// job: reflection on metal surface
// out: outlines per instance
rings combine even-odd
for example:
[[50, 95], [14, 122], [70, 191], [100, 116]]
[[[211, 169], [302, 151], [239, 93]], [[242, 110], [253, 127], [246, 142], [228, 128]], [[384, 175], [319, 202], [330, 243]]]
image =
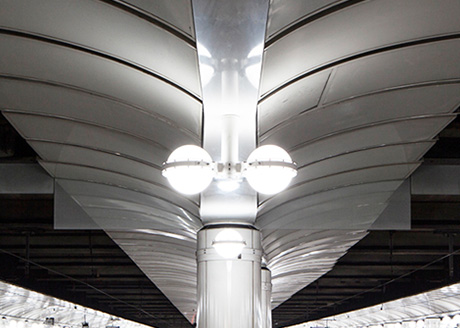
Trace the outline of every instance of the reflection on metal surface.
[[[456, 33], [459, 29], [459, 24], [456, 13], [460, 12], [460, 3], [456, 1], [445, 1], [434, 7], [431, 0], [409, 0], [402, 2], [395, 0], [386, 1], [365, 1], [308, 24], [298, 29], [271, 45], [265, 52], [264, 61], [263, 77], [261, 85], [261, 94], [265, 94], [302, 74], [337, 60], [349, 57], [369, 50], [428, 37]], [[417, 55], [414, 55], [410, 63], [400, 58], [406, 65], [405, 69], [409, 66], [420, 68], [417, 62]], [[439, 65], [440, 73], [445, 63], [436, 57], [429, 65]], [[390, 76], [403, 73], [394, 67], [385, 72]], [[385, 77], [373, 75], [377, 79], [387, 81]], [[361, 79], [351, 79], [347, 75], [348, 82]], [[427, 12], [429, 12], [432, 19], [427, 19]], [[384, 18], [382, 12], [388, 13]], [[455, 53], [447, 53], [449, 57]], [[451, 61], [457, 62], [452, 56]], [[375, 68], [382, 67], [375, 64]]]
[[[1, 26], [5, 29], [38, 35], [70, 44], [81, 46], [92, 51], [131, 63], [136, 66], [145, 68], [178, 85], [196, 95], [200, 95], [200, 90], [195, 49], [186, 42], [162, 28], [147, 21], [134, 14], [116, 7], [108, 5], [100, 1], [92, 1], [84, 0], [76, 2], [71, 0], [61, 0], [58, 5], [53, 1], [45, 0], [38, 3], [25, 0], [3, 1], [0, 16]], [[165, 13], [166, 6], [158, 5], [163, 1], [148, 1], [158, 6], [145, 4], [150, 10], [161, 9], [160, 15], [169, 19]], [[174, 10], [184, 16], [190, 16], [190, 12], [184, 12], [186, 5]], [[35, 14], [31, 15], [24, 15], [24, 7]], [[173, 3], [187, 2], [183, 0], [177, 0]], [[159, 44], [168, 44], [159, 48]], [[174, 61], [174, 65], [169, 64]]]
[[[224, 1], [192, 0], [201, 76], [204, 112], [203, 146], [216, 162], [239, 162], [246, 159], [256, 147], [256, 111], [259, 81], [268, 7], [268, 0], [247, 1], [243, 0]], [[253, 222], [256, 214], [256, 193], [243, 181], [238, 189], [230, 193], [221, 191], [215, 181], [201, 196], [201, 218], [206, 222], [213, 220], [233, 220]]]
[[[326, 318], [316, 321], [312, 321], [293, 326], [291, 328], [321, 327], [342, 328], [383, 327], [423, 327], [457, 327], [460, 323], [460, 285], [459, 283], [428, 292], [380, 304], [370, 307]], [[404, 326], [400, 325], [404, 322]]]
[[197, 276], [196, 278], [197, 267], [195, 255], [196, 249], [196, 233], [172, 229], [173, 236], [167, 233], [162, 234], [149, 230], [123, 231], [107, 231], [110, 237], [115, 240], [120, 247], [128, 254], [139, 267], [172, 302], [185, 317], [191, 322], [196, 314], [197, 286]]
[[0, 327], [5, 328], [11, 328], [26, 327], [39, 328], [50, 327], [51, 321], [55, 327], [81, 328], [84, 321], [88, 322], [91, 328], [103, 328], [112, 325], [115, 318], [118, 325], [123, 328], [148, 328], [148, 326], [120, 318], [116, 318], [109, 314], [39, 293], [9, 284], [0, 281], [0, 322]]
[[[314, 281], [319, 277], [332, 269], [337, 260], [346, 253], [345, 252], [368, 233], [364, 231], [318, 230], [286, 230], [278, 229], [276, 230], [262, 230], [264, 238], [262, 243], [269, 267], [272, 273], [272, 282], [273, 286], [272, 297], [272, 308], [276, 307], [286, 300], [298, 291]], [[310, 255], [302, 257], [305, 253]]]

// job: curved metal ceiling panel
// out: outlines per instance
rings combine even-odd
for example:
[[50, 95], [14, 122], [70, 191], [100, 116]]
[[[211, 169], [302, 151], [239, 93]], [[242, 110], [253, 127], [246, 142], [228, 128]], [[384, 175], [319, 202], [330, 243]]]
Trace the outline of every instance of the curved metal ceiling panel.
[[[100, 227], [123, 230], [113, 233], [113, 237], [188, 318], [192, 320], [196, 297], [196, 265], [194, 260], [196, 231], [201, 227], [197, 197], [187, 198], [171, 190], [161, 175], [160, 166], [173, 149], [182, 144], [201, 144], [202, 114], [197, 55], [192, 34], [190, 1], [177, 0], [185, 5], [177, 11], [177, 2], [164, 1], [146, 2], [141, 0], [121, 1], [61, 1], [57, 4], [46, 0], [39, 4], [20, 0], [5, 2], [0, 15], [0, 46], [2, 54], [0, 65], [0, 109], [42, 158], [40, 162], [65, 190]], [[138, 232], [129, 234], [124, 230], [134, 230]]]
[[291, 118], [298, 116], [302, 113], [317, 106], [320, 100], [325, 86], [330, 75], [330, 71], [325, 71], [300, 80], [294, 84], [283, 89], [260, 102], [258, 106], [258, 132], [261, 138], [271, 129]]
[[188, 143], [200, 144], [200, 135], [187, 130], [164, 117], [148, 110], [121, 102], [109, 96], [104, 96], [65, 86], [42, 82], [33, 80], [0, 78], [0, 94], [2, 109], [8, 109], [59, 117], [63, 117], [96, 125], [109, 127], [145, 138], [161, 144], [166, 148], [171, 150]]
[[4, 111], [3, 113], [23, 136], [26, 140], [47, 141], [65, 145], [73, 145], [101, 151], [117, 156], [121, 155], [127, 158], [132, 158], [142, 162], [147, 163], [158, 169], [161, 167], [162, 160], [168, 156], [168, 150], [152, 141], [144, 139], [130, 133], [130, 134], [104, 127], [62, 118], [53, 117]]
[[281, 0], [270, 0], [270, 6], [269, 17], [267, 25], [267, 39], [269, 39], [280, 32], [293, 25], [301, 19], [304, 19], [311, 16], [316, 13], [329, 7], [332, 5], [346, 1], [347, 0], [311, 0], [307, 1], [299, 0], [290, 0], [289, 2]]
[[2, 49], [2, 63], [0, 63], [0, 75], [25, 78], [77, 88], [84, 92], [107, 96], [120, 102], [141, 108], [145, 111], [164, 117], [176, 125], [197, 135], [201, 134], [201, 102], [179, 89], [161, 80], [122, 64], [76, 50], [25, 38], [0, 34], [0, 42]]
[[[295, 125], [302, 126], [306, 134], [304, 139], [311, 140], [329, 134], [376, 122], [381, 122], [411, 116], [439, 114], [452, 112], [460, 102], [460, 83], [422, 86], [384, 91], [350, 99], [326, 106], [319, 103], [318, 95], [326, 86], [325, 79], [327, 72], [313, 75], [285, 88], [266, 99], [259, 104], [259, 134], [261, 142], [283, 129], [291, 131]], [[315, 95], [310, 96], [310, 89], [315, 89]], [[296, 101], [297, 97], [302, 101]], [[303, 100], [302, 94], [306, 95]]]
[[117, 0], [118, 3], [129, 4], [138, 10], [143, 11], [156, 17], [185, 33], [191, 37], [195, 35], [192, 13], [192, 6], [190, 0], [177, 0], [173, 1], [167, 0], [158, 0], [154, 1], [148, 0]]
[[267, 231], [263, 230], [264, 237], [263, 244], [268, 264], [272, 273], [272, 282], [273, 286], [272, 297], [272, 308], [274, 308], [290, 297], [290, 296], [315, 280], [330, 270], [338, 259], [352, 246], [368, 233], [364, 231], [351, 231], [329, 230], [316, 231], [314, 230], [283, 230]]
[[426, 142], [419, 142], [403, 144], [386, 145], [343, 154], [330, 158], [314, 162], [304, 161], [305, 165], [299, 168], [299, 181], [307, 181], [310, 179], [316, 179], [334, 174], [338, 172], [343, 172], [356, 170], [365, 167], [371, 167], [384, 166], [398, 163], [413, 162], [418, 161], [421, 157], [434, 143], [434, 141], [428, 141]]
[[344, 198], [353, 197], [357, 195], [366, 195], [374, 193], [389, 192], [398, 188], [402, 181], [395, 180], [390, 181], [373, 181], [369, 183], [351, 185], [338, 187], [335, 189], [328, 190], [312, 193], [307, 187], [303, 195], [298, 195], [294, 193], [297, 196], [288, 195], [281, 197], [274, 197], [268, 201], [263, 202], [259, 207], [259, 217], [262, 217], [268, 214], [272, 211], [276, 211], [279, 207], [285, 204], [290, 204], [291, 211], [328, 202], [334, 202]]
[[130, 190], [139, 191], [152, 196], [163, 199], [168, 199], [172, 203], [174, 203], [190, 211], [197, 205], [191, 201], [179, 195], [173, 191], [153, 183], [145, 179], [141, 179], [126, 175], [121, 174], [117, 172], [108, 171], [104, 168], [80, 166], [73, 164], [65, 164], [40, 161], [40, 164], [53, 176], [57, 178], [94, 182], [102, 184], [119, 186]]
[[112, 315], [79, 305], [26, 289], [9, 284], [0, 281], [0, 312], [2, 315], [2, 327], [29, 327], [44, 328], [50, 326], [44, 323], [44, 319], [52, 317], [56, 326], [61, 327], [76, 327], [83, 321], [89, 322], [91, 327], [113, 327], [115, 323], [127, 328], [148, 328], [148, 326], [124, 319], [116, 318]]
[[[350, 312], [345, 313], [315, 321], [293, 326], [290, 328], [301, 328], [309, 326], [338, 328], [341, 327], [379, 327], [383, 326], [404, 327], [415, 327], [424, 326], [419, 324], [418, 320], [425, 320], [424, 327], [429, 327], [432, 325], [442, 327], [455, 327], [460, 319], [458, 313], [458, 305], [460, 301], [460, 284], [457, 283], [446, 287], [420, 294], [396, 300]], [[430, 319], [435, 321], [430, 323]]]
[[[102, 217], [106, 216], [110, 219], [114, 218], [118, 213], [121, 218], [130, 218], [133, 214], [133, 218], [138, 215], [147, 222], [148, 221], [152, 221], [152, 219], [159, 223], [166, 231], [183, 230], [194, 234], [201, 226], [201, 222], [198, 218], [192, 217], [194, 218], [187, 217], [182, 213], [179, 215], [175, 213], [164, 210], [157, 206], [140, 204], [137, 202], [130, 202], [123, 199], [111, 199], [106, 197], [102, 198], [83, 196], [78, 196], [74, 195], [73, 197], [85, 210], [88, 214], [90, 210], [108, 210], [107, 215], [103, 213], [98, 214], [97, 217]], [[148, 223], [151, 225], [147, 228], [158, 227], [150, 222]], [[115, 223], [110, 226], [113, 229], [118, 226]], [[116, 214], [111, 216], [110, 211], [114, 211]], [[139, 229], [138, 224], [133, 224]], [[96, 217], [96, 215], [90, 215], [92, 217]]]
[[148, 231], [130, 232], [122, 232], [108, 231], [108, 233], [133, 260], [137, 263], [140, 268], [170, 300], [174, 300], [174, 304], [191, 322], [196, 312], [196, 263], [195, 259], [196, 239], [191, 238], [183, 239], [163, 237], [155, 234], [155, 232]]
[[159, 173], [159, 167], [151, 165], [128, 158], [91, 149], [80, 147], [58, 144], [49, 142], [29, 141], [29, 143], [35, 150], [41, 158], [46, 158], [48, 162], [61, 163], [70, 163], [81, 166], [90, 167], [95, 165], [108, 171], [117, 172], [124, 175], [133, 176], [134, 178], [146, 180], [158, 185], [162, 186], [166, 185], [164, 180]]
[[404, 87], [412, 87], [417, 85], [430, 84], [434, 85], [459, 81], [460, 71], [456, 54], [460, 49], [460, 39], [434, 42], [376, 54], [355, 60], [339, 66], [331, 77], [330, 85], [324, 98], [324, 103], [329, 104], [364, 95], [381, 91]]
[[[1, 28], [30, 34], [75, 45], [122, 60], [147, 69], [181, 86], [196, 95], [201, 93], [199, 81], [198, 64], [196, 49], [190, 44], [160, 27], [119, 6], [115, 6], [101, 1], [87, 0], [74, 1], [70, 0], [32, 2], [25, 0], [16, 0], [12, 1], [3, 1], [0, 16]], [[158, 8], [163, 15], [168, 13], [166, 1], [162, 1], [148, 7], [152, 11]], [[191, 16], [190, 2], [189, 7], [183, 6], [180, 16]], [[158, 47], [158, 43], [167, 46]], [[188, 25], [186, 20], [181, 23]]]
[[[353, 151], [374, 147], [381, 145], [396, 144], [430, 140], [456, 116], [447, 114], [438, 116], [418, 116], [388, 121], [381, 123], [359, 126], [353, 129], [348, 129], [342, 132], [328, 134], [326, 129], [316, 129], [319, 133], [323, 132], [325, 135], [318, 138], [309, 138], [311, 131], [305, 130], [306, 126], [302, 126], [301, 124], [293, 123], [290, 129], [284, 129], [264, 140], [262, 144], [277, 144], [287, 149], [291, 150], [291, 156], [301, 166], [305, 165], [300, 159], [306, 159], [309, 163]], [[291, 138], [294, 133], [300, 136], [298, 139]], [[313, 126], [315, 122], [311, 122]], [[298, 152], [300, 156], [296, 156]]]
[[85, 198], [85, 204], [92, 205], [94, 200], [104, 200], [110, 203], [128, 202], [134, 204], [138, 204], [144, 206], [150, 206], [182, 217], [186, 220], [196, 224], [200, 224], [199, 217], [198, 206], [194, 206], [190, 211], [173, 203], [168, 200], [157, 198], [139, 191], [135, 191], [111, 185], [105, 185], [92, 182], [78, 181], [59, 179], [58, 182], [64, 189], [76, 199]]
[[[454, 111], [460, 102], [458, 55], [460, 43], [456, 38], [460, 25], [453, 11], [460, 11], [459, 2], [448, 1], [434, 8], [432, 2], [411, 0], [402, 4], [396, 1], [328, 2], [315, 1], [303, 4], [304, 12], [292, 12], [275, 0], [270, 12], [272, 22], [277, 23], [269, 27], [268, 45], [265, 50], [258, 115], [260, 144], [276, 144], [288, 150], [300, 168], [289, 189], [273, 197], [261, 196], [257, 224], [263, 229], [368, 229], [384, 209], [389, 198], [404, 179], [418, 166], [417, 162], [433, 143], [432, 138], [456, 116], [448, 114]], [[281, 243], [272, 250], [286, 249], [269, 261], [269, 268], [279, 276], [272, 282], [280, 303], [302, 287], [297, 281], [308, 284], [332, 267], [335, 260], [360, 238], [345, 244], [335, 243], [334, 238], [346, 232], [332, 231], [329, 239], [323, 239], [304, 248], [303, 239], [284, 240], [289, 246], [283, 248]], [[436, 22], [425, 19], [428, 12], [437, 13]], [[264, 234], [264, 247], [269, 247]], [[307, 266], [308, 258], [313, 259]]]
[[342, 198], [332, 203], [324, 203], [306, 208], [303, 208], [293, 211], [286, 206], [282, 207], [285, 213], [282, 217], [268, 215], [258, 220], [258, 224], [266, 229], [299, 229], [307, 227], [313, 230], [328, 229], [358, 230], [359, 229], [366, 230], [370, 228], [375, 220], [383, 211], [387, 205], [385, 201], [381, 202], [390, 198], [393, 192], [393, 190], [385, 193], [377, 193], [365, 195], [361, 195], [351, 198]]
[[[447, 0], [435, 4], [429, 0], [386, 1], [292, 0], [289, 6], [280, 0], [272, 0], [258, 115], [260, 144], [274, 143], [288, 149], [301, 168], [291, 188], [274, 197], [260, 197], [258, 224], [262, 229], [266, 260], [273, 274], [273, 307], [331, 269], [337, 259], [366, 234], [365, 229], [378, 217], [392, 193], [417, 166], [419, 158], [433, 143], [432, 138], [455, 116], [450, 114], [460, 102], [460, 73], [458, 63], [460, 21], [458, 17], [459, 1]], [[109, 231], [112, 237], [188, 318], [192, 321], [196, 299], [195, 230], [200, 227], [198, 200], [185, 198], [168, 188], [160, 174], [160, 166], [173, 148], [186, 143], [201, 144], [202, 115], [196, 53], [191, 26], [190, 0], [178, 0], [182, 7], [171, 1], [124, 0], [98, 1], [91, 0], [30, 3], [25, 0], [7, 1], [0, 14], [0, 44], [2, 55], [0, 66], [0, 106], [5, 115], [42, 157], [41, 164], [56, 177], [65, 190], [97, 221], [104, 225], [116, 221], [122, 227], [138, 231]], [[269, 227], [285, 228], [270, 232]], [[336, 227], [360, 230], [343, 231]]]
[[460, 23], [456, 15], [460, 10], [460, 4], [456, 0], [444, 1], [434, 6], [431, 0], [410, 0], [402, 2], [395, 0], [386, 1], [365, 1], [316, 20], [293, 31], [269, 46], [265, 52], [260, 93], [262, 95], [304, 73], [339, 60], [372, 50], [431, 37], [438, 37], [442, 35], [449, 35], [460, 31]]
[[[313, 181], [304, 183], [290, 189], [282, 199], [294, 199], [293, 201], [281, 202], [272, 201], [279, 204], [275, 209], [266, 214], [261, 214], [255, 223], [262, 228], [279, 229], [294, 229], [298, 228], [325, 229], [337, 228], [348, 229], [363, 229], [370, 228], [373, 222], [367, 221], [368, 216], [361, 221], [358, 217], [354, 217], [352, 212], [349, 217], [344, 215], [343, 224], [335, 223], [329, 220], [330, 214], [326, 213], [328, 208], [332, 208], [333, 205], [324, 208], [324, 221], [317, 209], [312, 212], [305, 198], [313, 194], [320, 194], [320, 197], [326, 197], [323, 193], [329, 191], [333, 191], [348, 186], [356, 184], [361, 184], [376, 183], [386, 181], [397, 180], [401, 182], [409, 176], [419, 165], [419, 163], [412, 164], [399, 164], [387, 166], [375, 167], [341, 173]], [[362, 200], [358, 196], [356, 207], [358, 208], [371, 206], [366, 198], [369, 194], [361, 194]], [[380, 201], [372, 202], [376, 206], [386, 203], [392, 192], [380, 194]], [[341, 202], [340, 199], [345, 200], [345, 196], [335, 199], [335, 203], [340, 204], [346, 207], [346, 203]], [[381, 212], [379, 206], [378, 215]], [[343, 216], [338, 213], [338, 217]], [[373, 220], [377, 219], [376, 215]]]

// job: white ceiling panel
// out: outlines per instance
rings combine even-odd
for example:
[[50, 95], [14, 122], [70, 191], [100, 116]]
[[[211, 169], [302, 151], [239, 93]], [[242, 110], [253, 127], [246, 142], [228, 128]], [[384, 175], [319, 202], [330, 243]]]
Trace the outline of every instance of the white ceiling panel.
[[390, 191], [386, 193], [379, 193], [364, 195], [359, 195], [353, 198], [342, 198], [332, 203], [324, 203], [306, 208], [302, 208], [296, 211], [289, 212], [291, 209], [286, 206], [283, 207], [284, 213], [282, 217], [275, 215], [273, 217], [274, 212], [258, 219], [257, 223], [264, 229], [311, 229], [315, 230], [328, 229], [359, 230], [368, 230], [372, 225], [375, 220], [383, 211], [388, 204], [383, 200], [388, 200], [394, 191]]
[[457, 54], [460, 50], [460, 40], [449, 40], [441, 42], [436, 42], [390, 51], [369, 56], [339, 66], [331, 78], [330, 85], [324, 98], [324, 103], [328, 104], [380, 91], [408, 86], [459, 81], [460, 71]]
[[[40, 36], [80, 46], [145, 68], [165, 78], [197, 95], [201, 93], [200, 89], [197, 56], [196, 49], [188, 43], [158, 26], [146, 20], [140, 19], [137, 15], [101, 1], [85, 0], [60, 0], [59, 6], [52, 0], [39, 1], [15, 0], [2, 1], [2, 9], [0, 13], [0, 26], [7, 29]], [[152, 4], [149, 9], [153, 10], [157, 7], [165, 13], [169, 10], [164, 5], [166, 1], [156, 2], [156, 6]], [[190, 3], [189, 8], [183, 7], [180, 14], [191, 15]], [[158, 43], [167, 46], [158, 47]], [[184, 20], [185, 25], [190, 25]], [[174, 65], [169, 64], [174, 61]]]
[[56, 326], [76, 327], [82, 320], [90, 322], [92, 327], [104, 327], [111, 326], [115, 323], [127, 328], [149, 328], [150, 326], [144, 325], [128, 320], [121, 318], [116, 318], [111, 314], [102, 312], [60, 299], [26, 289], [0, 281], [0, 312], [2, 315], [2, 327], [35, 327], [39, 328], [48, 326], [44, 322], [44, 318], [52, 317]]
[[80, 122], [59, 118], [9, 112], [3, 112], [4, 114], [22, 135], [27, 140], [31, 139], [41, 141], [49, 141], [65, 145], [74, 145], [102, 151], [115, 155], [119, 154], [129, 158], [133, 158], [145, 163], [148, 163], [155, 167], [159, 168], [164, 160], [169, 155], [169, 151], [160, 145], [137, 136], [108, 128]]
[[130, 4], [136, 8], [154, 16], [169, 24], [192, 37], [195, 35], [192, 13], [192, 6], [190, 0], [158, 0], [154, 1], [148, 0], [119, 0], [120, 3]]
[[[187, 216], [182, 213], [179, 215], [175, 213], [167, 211], [157, 206], [151, 205], [145, 205], [134, 202], [127, 201], [123, 199], [104, 198], [100, 198], [84, 196], [73, 196], [73, 197], [77, 203], [81, 205], [89, 215], [90, 210], [99, 211], [97, 217], [106, 218], [110, 220], [116, 216], [130, 218], [131, 213], [134, 215], [141, 215], [140, 219], [147, 218], [147, 221], [156, 220], [156, 222], [161, 221], [165, 223], [161, 226], [166, 231], [183, 230], [193, 234], [202, 226], [201, 222], [198, 218]], [[119, 211], [115, 215], [111, 215], [109, 211]], [[108, 209], [107, 216], [102, 211]], [[112, 224], [112, 229], [118, 225]], [[152, 224], [148, 227], [152, 230]], [[105, 227], [110, 227], [109, 225], [105, 225]]]
[[[439, 116], [420, 116], [410, 117], [393, 121], [383, 122], [345, 130], [341, 132], [328, 134], [327, 131], [323, 131], [324, 136], [313, 140], [309, 138], [310, 131], [303, 129], [301, 124], [293, 123], [291, 129], [284, 129], [264, 140], [263, 144], [277, 144], [291, 151], [292, 158], [301, 166], [304, 164], [299, 160], [304, 157], [309, 163], [340, 154], [381, 145], [404, 143], [430, 140], [456, 116], [447, 114]], [[296, 154], [299, 152], [303, 153], [297, 159]], [[294, 133], [299, 136], [297, 138], [291, 138]], [[302, 144], [296, 144], [303, 140], [308, 140]]]
[[[137, 263], [139, 267], [156, 285], [169, 299], [174, 300], [174, 305], [191, 321], [196, 313], [196, 263], [195, 259], [196, 239], [183, 239], [162, 237], [148, 231], [141, 232], [122, 232], [108, 231], [108, 233], [133, 260]], [[168, 260], [172, 257], [173, 261]]]
[[[369, 183], [338, 187], [335, 189], [314, 193], [306, 188], [304, 194], [290, 194], [290, 190], [287, 191], [269, 199], [262, 203], [259, 207], [259, 217], [263, 217], [268, 214], [273, 210], [277, 210], [279, 206], [288, 205], [291, 211], [295, 211], [302, 208], [306, 208], [318, 204], [337, 201], [343, 198], [355, 197], [357, 195], [366, 195], [374, 193], [385, 193], [396, 189], [400, 186], [401, 181], [394, 180], [392, 181], [376, 181]], [[269, 214], [275, 217], [276, 215]]]
[[429, 141], [425, 142], [420, 142], [405, 144], [388, 145], [379, 147], [371, 148], [360, 151], [347, 153], [315, 162], [311, 163], [307, 160], [305, 165], [299, 168], [299, 181], [307, 181], [311, 179], [316, 179], [330, 175], [339, 172], [350, 171], [365, 167], [370, 167], [383, 166], [392, 164], [418, 161], [423, 154], [434, 144], [434, 141]]
[[[277, 206], [277, 210], [269, 215], [276, 217], [283, 217], [283, 211], [291, 212], [293, 204], [302, 205], [301, 198], [307, 196], [357, 184], [361, 184], [374, 183], [386, 181], [397, 180], [401, 182], [421, 164], [419, 163], [399, 164], [366, 168], [359, 170], [342, 172], [315, 180], [308, 181], [295, 185], [281, 194], [266, 201], [266, 204], [272, 203], [278, 203], [285, 199], [292, 199], [294, 204], [289, 203], [285, 209], [282, 205]], [[257, 222], [264, 216], [261, 215]], [[270, 207], [273, 205], [265, 205]], [[302, 201], [305, 205], [305, 200]], [[325, 197], [323, 194], [321, 197]]]
[[102, 126], [107, 126], [119, 130], [135, 134], [163, 145], [169, 149], [174, 149], [181, 145], [191, 143], [200, 144], [200, 135], [187, 130], [164, 117], [153, 112], [142, 108], [118, 101], [112, 97], [98, 95], [70, 87], [31, 80], [18, 80], [6, 78], [0, 78], [0, 97], [3, 109], [8, 109], [34, 113], [41, 113], [59, 117], [65, 117]]
[[[313, 140], [331, 134], [358, 126], [400, 118], [428, 114], [436, 114], [449, 113], [455, 110], [460, 102], [460, 83], [444, 84], [392, 90], [354, 98], [331, 105], [321, 105], [315, 108], [311, 108], [309, 102], [290, 104], [291, 99], [289, 95], [304, 92], [302, 81], [306, 82], [311, 79], [318, 80], [315, 76], [311, 76], [287, 87], [261, 102], [259, 106], [259, 124], [265, 128], [259, 130], [261, 143], [265, 143], [266, 139], [283, 130], [291, 132], [297, 128], [302, 133], [301, 137], [291, 139]], [[286, 114], [282, 119], [279, 113], [275, 120], [265, 113], [278, 112]], [[318, 84], [317, 89], [325, 87]]]
[[201, 119], [201, 102], [177, 88], [161, 80], [122, 64], [76, 50], [34, 40], [6, 35], [0, 35], [0, 41], [2, 56], [2, 62], [0, 62], [0, 75], [19, 77], [53, 83], [80, 89], [85, 92], [108, 96], [118, 101], [142, 108], [144, 110], [168, 119], [175, 124], [197, 135], [200, 135]]
[[95, 167], [81, 166], [70, 164], [64, 164], [41, 161], [39, 162], [45, 169], [49, 173], [56, 178], [94, 182], [102, 184], [118, 186], [135, 191], [138, 191], [161, 199], [166, 200], [190, 211], [197, 205], [191, 200], [179, 195], [173, 191], [147, 180], [143, 180], [133, 177], [115, 172], [109, 171]]
[[285, 88], [258, 104], [258, 134], [262, 136], [269, 130], [275, 126], [291, 118], [295, 117], [308, 110], [317, 107], [331, 72], [322, 72], [301, 80], [290, 87]]
[[[433, 143], [435, 135], [455, 117], [452, 113], [460, 104], [460, 69], [458, 63], [460, 44], [454, 37], [460, 32], [460, 1], [405, 0], [346, 2], [342, 0], [271, 0], [258, 112], [258, 140], [260, 144], [275, 144], [287, 149], [300, 168], [290, 188], [276, 196], [261, 196], [257, 224], [262, 229], [265, 258], [273, 275], [273, 307], [277, 305], [331, 269], [339, 257], [366, 234], [365, 230], [378, 218], [392, 194], [418, 165], [420, 159]], [[190, 0], [41, 1], [5, 0], [0, 15], [0, 106], [5, 116], [39, 154], [40, 162], [65, 190], [95, 220], [108, 229], [111, 236], [190, 321], [194, 317], [196, 308], [196, 230], [201, 227], [198, 197], [186, 198], [169, 188], [160, 171], [162, 163], [176, 146], [202, 143], [203, 117], [197, 58]]]
[[329, 271], [340, 257], [344, 255], [347, 250], [367, 234], [367, 232], [363, 231], [323, 230], [283, 230], [267, 231], [263, 230], [264, 235], [263, 244], [264, 248], [267, 252], [266, 256], [272, 275], [272, 282], [273, 286], [272, 297], [272, 308], [276, 307], [295, 293], [321, 276]]
[[458, 305], [460, 301], [460, 284], [457, 283], [452, 285], [420, 294], [403, 298], [396, 300], [361, 309], [314, 321], [293, 326], [290, 328], [301, 328], [309, 326], [338, 328], [347, 327], [378, 327], [382, 326], [405, 327], [416, 327], [424, 325], [429, 328], [431, 323], [436, 326], [445, 327], [455, 327], [460, 319]]
[[93, 166], [103, 168], [108, 171], [117, 172], [121, 174], [128, 175], [140, 179], [145, 179], [159, 185], [167, 186], [167, 182], [159, 173], [160, 167], [151, 165], [129, 158], [122, 157], [121, 155], [116, 155], [82, 147], [78, 147], [52, 143], [48, 142], [30, 141], [29, 143], [42, 158], [46, 158], [48, 162], [65, 163], [70, 163], [82, 166]]
[[109, 203], [117, 203], [128, 202], [134, 204], [139, 204], [145, 206], [150, 206], [179, 216], [193, 223], [199, 223], [198, 206], [196, 205], [189, 210], [175, 204], [168, 199], [166, 200], [159, 198], [137, 191], [131, 190], [117, 186], [100, 184], [93, 182], [80, 181], [61, 179], [57, 179], [58, 183], [70, 194], [76, 199], [84, 198], [86, 204], [91, 205], [93, 204], [92, 200], [103, 200]]
[[267, 26], [267, 39], [270, 39], [274, 35], [294, 24], [299, 20], [306, 18], [337, 3], [343, 2], [346, 0], [311, 0], [307, 1], [301, 0], [271, 0], [270, 5], [269, 16]]
[[260, 93], [264, 94], [302, 74], [335, 61], [361, 53], [391, 45], [440, 35], [451, 34], [460, 30], [460, 22], [456, 14], [460, 11], [460, 3], [455, 0], [450, 0], [439, 2], [434, 6], [432, 0], [408, 0], [403, 2], [396, 0], [386, 1], [365, 1], [314, 21], [288, 34], [268, 47], [265, 52]]

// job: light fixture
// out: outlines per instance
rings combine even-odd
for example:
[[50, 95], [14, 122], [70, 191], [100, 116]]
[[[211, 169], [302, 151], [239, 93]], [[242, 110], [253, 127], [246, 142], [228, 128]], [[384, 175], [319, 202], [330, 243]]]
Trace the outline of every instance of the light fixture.
[[211, 166], [212, 160], [210, 156], [203, 148], [193, 145], [186, 145], [178, 148], [172, 152], [167, 161], [163, 166], [162, 174], [167, 178], [172, 187], [181, 193], [191, 195], [199, 193], [206, 189], [212, 181], [214, 174]]
[[241, 254], [242, 251], [246, 244], [243, 240], [242, 236], [234, 229], [226, 228], [218, 233], [215, 239], [212, 244], [218, 254], [224, 258], [229, 259], [234, 258]]
[[293, 177], [297, 175], [296, 165], [286, 151], [279, 146], [271, 145], [262, 146], [256, 149], [251, 153], [246, 162], [234, 162], [219, 163], [213, 162], [209, 154], [203, 149], [197, 146], [191, 145], [186, 145], [178, 148], [170, 155], [167, 161], [163, 166], [163, 174], [169, 181], [173, 188], [182, 193], [190, 195], [199, 193], [206, 189], [214, 178], [217, 182], [217, 186], [224, 192], [231, 192], [239, 188], [240, 184], [245, 177], [251, 187], [260, 193], [270, 195], [275, 194], [285, 189], [289, 184]]
[[289, 184], [292, 179], [297, 174], [296, 167], [288, 153], [285, 150], [278, 146], [272, 145], [264, 145], [254, 150], [248, 158], [247, 163], [248, 165], [245, 174], [246, 179], [253, 189], [260, 193], [270, 195], [275, 194], [285, 189]]
[[231, 192], [239, 188], [240, 184], [241, 181], [240, 180], [226, 179], [227, 180], [222, 180], [217, 183], [219, 189], [225, 192]]

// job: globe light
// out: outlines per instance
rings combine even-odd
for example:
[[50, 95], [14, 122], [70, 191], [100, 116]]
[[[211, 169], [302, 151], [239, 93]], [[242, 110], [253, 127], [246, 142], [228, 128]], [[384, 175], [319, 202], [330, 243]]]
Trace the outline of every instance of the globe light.
[[219, 255], [226, 259], [234, 258], [241, 254], [242, 251], [246, 244], [243, 240], [242, 236], [234, 229], [226, 228], [217, 234], [215, 239], [212, 244], [215, 249]]
[[234, 191], [240, 187], [240, 181], [238, 180], [228, 179], [226, 180], [222, 180], [217, 183], [218, 188], [223, 191], [226, 192], [230, 192]]
[[164, 166], [162, 173], [168, 180], [172, 187], [182, 194], [192, 195], [200, 193], [208, 187], [212, 180], [214, 175], [211, 165], [212, 161], [211, 157], [203, 148], [193, 145], [186, 145], [178, 148], [172, 152]]
[[287, 152], [279, 146], [271, 145], [265, 145], [254, 150], [247, 159], [248, 166], [245, 175], [246, 179], [253, 189], [262, 194], [272, 195], [284, 190], [289, 184], [293, 177], [297, 176], [296, 166]]

